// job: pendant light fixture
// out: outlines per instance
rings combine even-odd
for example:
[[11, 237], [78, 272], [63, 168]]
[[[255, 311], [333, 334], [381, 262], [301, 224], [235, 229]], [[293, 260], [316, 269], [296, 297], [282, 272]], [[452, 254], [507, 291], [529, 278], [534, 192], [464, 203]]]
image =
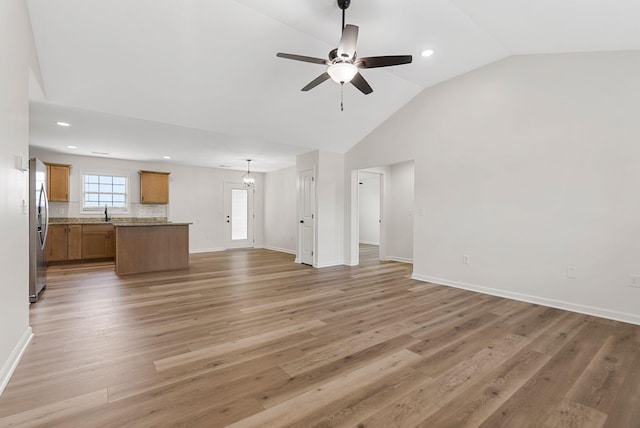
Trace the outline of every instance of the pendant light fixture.
[[243, 183], [245, 187], [253, 187], [255, 183], [255, 177], [250, 172], [250, 165], [251, 159], [247, 159], [247, 165], [248, 163], [247, 169], [247, 173], [242, 176]]

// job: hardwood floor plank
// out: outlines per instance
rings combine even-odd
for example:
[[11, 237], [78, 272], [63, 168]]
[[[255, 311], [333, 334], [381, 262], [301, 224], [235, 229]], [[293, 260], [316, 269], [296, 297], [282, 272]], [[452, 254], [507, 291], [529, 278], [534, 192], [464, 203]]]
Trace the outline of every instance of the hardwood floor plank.
[[309, 389], [317, 386], [330, 377], [338, 375], [370, 363], [380, 358], [402, 350], [415, 341], [411, 336], [402, 335], [377, 344], [363, 350], [352, 353], [340, 359], [328, 361], [323, 365], [305, 372], [300, 376], [290, 376], [286, 380], [267, 389], [258, 392], [254, 395], [264, 408], [268, 408], [287, 400]]
[[590, 316], [573, 313], [565, 313], [564, 316], [558, 319], [553, 327], [551, 334], [545, 334], [535, 339], [532, 343], [532, 349], [549, 355], [553, 355], [560, 349], [568, 343], [589, 320]]
[[105, 262], [54, 266], [48, 272], [48, 285], [40, 300], [29, 308], [34, 336], [0, 399], [0, 426], [51, 427], [147, 427], [170, 426], [199, 427], [246, 426], [291, 427], [498, 427], [603, 426], [609, 428], [640, 428], [640, 326], [633, 325], [413, 280], [412, 265], [378, 260], [378, 247], [365, 245], [360, 265], [316, 269], [295, 263], [292, 255], [261, 249], [245, 249], [191, 255], [189, 270], [118, 278], [111, 264]]
[[[281, 363], [298, 356], [302, 353], [296, 348], [283, 349], [269, 354], [263, 354], [256, 358], [240, 362], [233, 363], [221, 368], [218, 362], [212, 362], [199, 366], [190, 366], [185, 370], [168, 374], [162, 373], [136, 380], [130, 380], [120, 383], [116, 383], [108, 388], [109, 394], [109, 399], [111, 403], [150, 392], [157, 395], [159, 390], [181, 383], [190, 384], [197, 381], [201, 378], [206, 378], [209, 386], [223, 388], [227, 385], [241, 385], [245, 382], [251, 383], [251, 387], [256, 389], [265, 388], [272, 388], [276, 385], [286, 381], [289, 377], [277, 366]], [[262, 380], [269, 370], [273, 370], [282, 376], [281, 382], [277, 383], [266, 382], [264, 385], [255, 383], [256, 379]], [[253, 394], [253, 390], [245, 392], [249, 395]]]
[[97, 407], [107, 402], [107, 389], [102, 389], [96, 391], [53, 403], [0, 418], [0, 426], [5, 427], [18, 427], [53, 426], [56, 422], [60, 423], [70, 416], [77, 412]]
[[427, 377], [418, 386], [406, 393], [399, 399], [388, 404], [372, 415], [363, 420], [358, 426], [364, 428], [410, 427], [414, 426], [439, 410], [441, 407], [432, 401], [433, 396], [426, 391], [434, 379]]
[[636, 428], [640, 428], [640, 407], [638, 404], [640, 401], [640, 388], [637, 386], [640, 385], [640, 355], [636, 354], [635, 359], [624, 381], [617, 394], [616, 399], [608, 413], [607, 419], [604, 425], [607, 428], [629, 427]]
[[498, 367], [492, 372], [457, 396], [455, 400], [451, 400], [444, 406], [430, 417], [417, 425], [422, 427], [455, 428], [468, 428], [477, 427], [492, 414], [526, 382], [549, 361], [550, 357], [535, 351], [525, 349]]
[[232, 428], [249, 427], [285, 426], [297, 423], [303, 414], [316, 410], [350, 395], [355, 391], [376, 381], [408, 367], [420, 358], [417, 354], [407, 350], [403, 350], [368, 365], [338, 377], [316, 388], [311, 389], [293, 398], [231, 425]]
[[553, 411], [553, 406], [562, 400], [573, 383], [584, 370], [596, 354], [608, 336], [608, 328], [604, 327], [595, 320], [584, 326], [571, 342], [567, 343], [541, 370], [524, 385], [480, 426], [486, 428], [499, 426], [504, 427], [514, 427], [541, 426]]
[[403, 395], [405, 390], [412, 390], [429, 379], [409, 367], [405, 369], [382, 378], [370, 384], [365, 388], [360, 388], [352, 394], [339, 401], [334, 402], [314, 412], [309, 413], [296, 422], [296, 426], [313, 427], [347, 427], [358, 426], [361, 421], [373, 415], [379, 410]]
[[159, 372], [173, 368], [177, 366], [190, 364], [207, 359], [212, 359], [224, 354], [258, 345], [262, 345], [276, 341], [282, 340], [289, 336], [318, 327], [325, 326], [324, 322], [317, 320], [313, 320], [305, 323], [295, 325], [268, 332], [254, 336], [248, 337], [231, 342], [227, 342], [196, 350], [154, 361], [154, 365]]
[[604, 413], [608, 413], [612, 406], [635, 357], [633, 352], [638, 346], [635, 340], [635, 332], [630, 328], [620, 336], [608, 336], [602, 347], [569, 391], [566, 397], [575, 402], [579, 403]]
[[428, 388], [428, 392], [432, 394], [434, 398], [432, 400], [441, 407], [453, 399], [480, 378], [484, 377], [488, 371], [501, 364], [507, 359], [516, 353], [529, 343], [529, 340], [518, 335], [510, 334], [492, 343], [470, 358], [458, 364], [440, 376], [434, 379], [434, 381]]
[[575, 428], [602, 428], [608, 415], [578, 403], [572, 401], [568, 399], [564, 399], [552, 412], [545, 422], [542, 428], [554, 428], [558, 427]]

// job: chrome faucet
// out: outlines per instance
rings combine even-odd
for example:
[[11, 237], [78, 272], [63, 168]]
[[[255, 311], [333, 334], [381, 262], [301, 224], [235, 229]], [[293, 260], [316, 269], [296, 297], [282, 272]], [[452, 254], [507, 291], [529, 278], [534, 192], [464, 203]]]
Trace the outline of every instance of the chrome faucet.
[[105, 217], [104, 221], [107, 222], [111, 220], [111, 219], [108, 215], [108, 211], [106, 203], [105, 205], [105, 209], [104, 211]]

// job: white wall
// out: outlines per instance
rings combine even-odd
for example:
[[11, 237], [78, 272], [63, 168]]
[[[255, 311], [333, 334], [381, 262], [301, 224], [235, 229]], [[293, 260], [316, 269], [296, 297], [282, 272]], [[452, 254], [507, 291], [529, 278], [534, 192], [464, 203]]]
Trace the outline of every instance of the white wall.
[[[343, 264], [343, 227], [344, 205], [344, 155], [323, 151], [314, 151], [297, 156], [296, 163], [296, 173], [299, 175], [303, 170], [314, 169], [315, 173], [315, 239], [314, 266], [319, 268]], [[298, 176], [297, 183], [298, 201], [300, 197], [300, 180]], [[300, 260], [300, 242], [298, 242], [297, 259]], [[300, 206], [298, 206], [298, 218], [300, 218]]]
[[0, 113], [0, 226], [0, 270], [2, 277], [0, 284], [0, 395], [4, 389], [30, 338], [28, 291], [29, 287], [28, 254], [29, 242], [28, 213], [23, 206], [24, 201], [28, 202], [28, 173], [17, 169], [15, 156], [28, 160], [28, 115], [29, 67], [34, 68], [34, 74], [39, 74], [26, 4], [23, 0], [3, 0], [0, 4], [0, 26], [2, 33], [0, 40]]
[[[82, 217], [80, 210], [81, 175], [85, 171], [121, 173], [129, 177], [129, 189], [132, 208], [131, 213], [121, 215], [127, 217], [156, 217], [167, 216], [169, 221], [193, 223], [190, 227], [189, 242], [190, 252], [218, 251], [225, 249], [225, 237], [224, 232], [226, 225], [223, 212], [224, 202], [224, 181], [241, 183], [241, 176], [247, 171], [235, 171], [224, 169], [197, 167], [180, 165], [163, 162], [143, 162], [95, 157], [79, 156], [55, 153], [32, 147], [31, 154], [47, 162], [71, 164], [70, 189], [70, 203], [55, 202], [50, 205], [51, 217]], [[140, 197], [139, 170], [149, 170], [170, 172], [169, 205], [145, 205], [139, 204]], [[254, 209], [256, 215], [254, 231], [256, 241], [255, 246], [262, 247], [263, 243], [264, 194], [262, 173], [256, 173]], [[111, 213], [114, 220], [119, 215]]]
[[344, 155], [319, 150], [319, 165], [316, 182], [316, 191], [317, 203], [316, 207], [317, 247], [317, 267], [325, 267], [343, 264], [343, 225], [344, 203], [344, 183], [343, 179], [344, 165]]
[[375, 245], [380, 245], [381, 195], [381, 174], [359, 171], [359, 242], [364, 244]]
[[296, 185], [297, 175], [296, 167], [294, 166], [264, 174], [264, 247], [269, 249], [296, 254], [296, 245], [298, 233], [297, 200], [297, 189]]
[[[345, 171], [415, 158], [415, 210], [425, 209], [426, 215], [414, 217], [414, 277], [422, 279], [634, 322], [640, 324], [640, 288], [629, 288], [631, 274], [640, 274], [640, 173], [640, 121], [636, 120], [640, 94], [640, 52], [625, 52], [511, 57], [424, 91], [345, 155]], [[567, 266], [576, 267], [576, 278], [567, 278]], [[470, 264], [462, 264], [463, 255], [468, 255]], [[350, 200], [349, 187], [344, 200]], [[345, 219], [351, 219], [347, 208]], [[351, 249], [347, 240], [345, 250]]]
[[413, 262], [413, 227], [414, 217], [420, 214], [414, 210], [414, 167], [413, 160], [389, 166], [386, 176], [387, 188], [385, 195], [386, 219], [386, 246], [385, 259], [407, 262]]

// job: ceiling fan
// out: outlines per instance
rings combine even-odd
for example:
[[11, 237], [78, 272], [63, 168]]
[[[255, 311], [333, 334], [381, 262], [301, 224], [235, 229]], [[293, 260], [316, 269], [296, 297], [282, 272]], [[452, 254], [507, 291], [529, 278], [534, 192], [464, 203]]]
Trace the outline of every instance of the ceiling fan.
[[359, 27], [351, 24], [345, 25], [345, 13], [350, 4], [350, 0], [337, 0], [338, 5], [342, 11], [342, 34], [338, 47], [330, 51], [327, 59], [318, 58], [286, 53], [277, 53], [277, 57], [323, 65], [327, 65], [327, 70], [304, 87], [301, 91], [309, 91], [330, 78], [342, 86], [346, 83], [350, 82], [365, 95], [373, 92], [372, 88], [360, 73], [359, 69], [375, 68], [407, 64], [412, 62], [412, 55], [382, 56], [357, 58], [356, 49]]

